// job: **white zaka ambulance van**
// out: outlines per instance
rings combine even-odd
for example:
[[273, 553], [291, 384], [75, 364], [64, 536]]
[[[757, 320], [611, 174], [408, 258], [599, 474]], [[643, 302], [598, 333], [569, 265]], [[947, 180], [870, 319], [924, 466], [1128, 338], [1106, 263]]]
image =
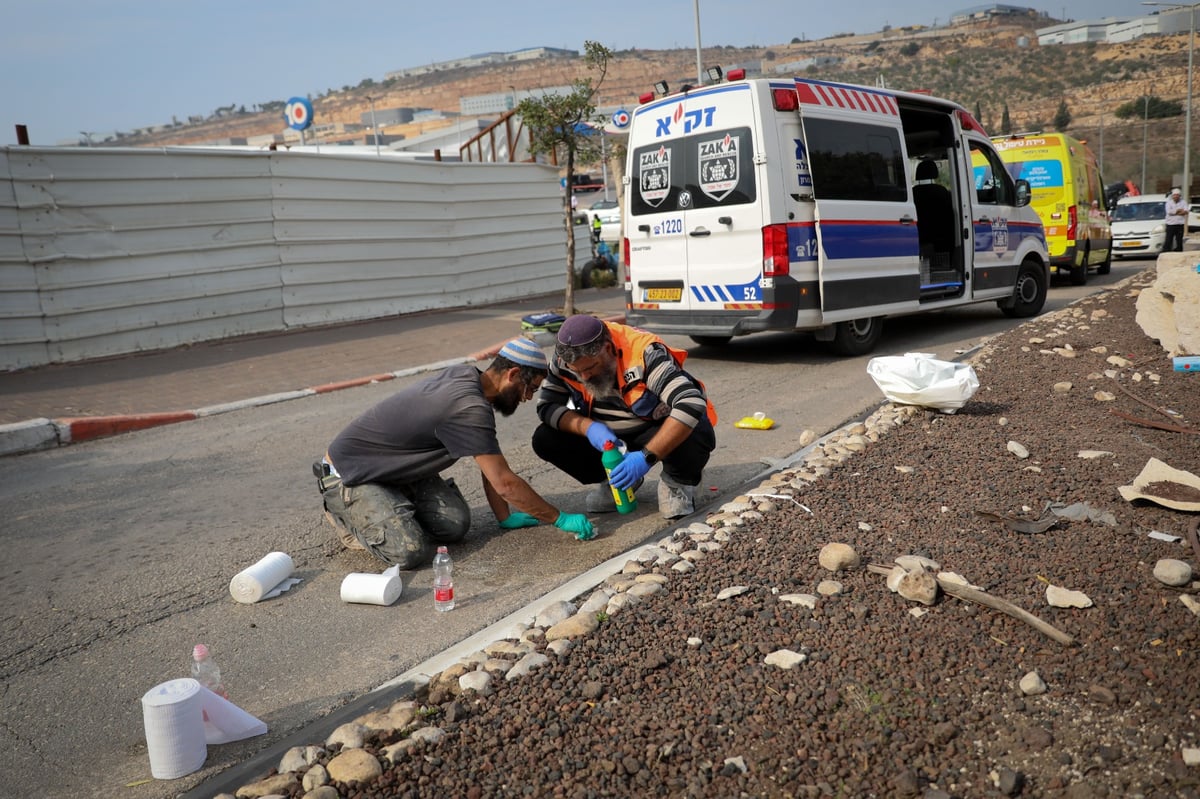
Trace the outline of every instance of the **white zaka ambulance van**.
[[1035, 316], [1044, 306], [1049, 281], [1048, 258], [1042, 222], [1031, 207], [1028, 182], [1012, 179], [982, 127], [958, 104], [926, 95], [804, 79], [744, 79], [742, 70], [730, 70], [729, 81], [647, 101], [633, 112], [629, 133], [624, 212], [627, 323], [656, 333], [688, 335], [699, 344], [723, 345], [733, 337], [760, 331], [807, 330], [845, 356], [867, 354], [879, 342], [883, 318], [990, 301], [1011, 317]]

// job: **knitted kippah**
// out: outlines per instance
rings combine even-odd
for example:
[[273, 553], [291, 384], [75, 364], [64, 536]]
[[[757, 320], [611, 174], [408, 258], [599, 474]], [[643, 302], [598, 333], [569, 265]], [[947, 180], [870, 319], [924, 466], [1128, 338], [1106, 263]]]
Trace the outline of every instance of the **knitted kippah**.
[[548, 362], [541, 348], [529, 338], [514, 338], [505, 344], [500, 350], [498, 355], [504, 357], [518, 365], [543, 370], [548, 370]]
[[596, 317], [582, 314], [569, 317], [561, 326], [557, 335], [558, 344], [574, 347], [588, 344], [597, 340], [604, 330], [604, 324]]

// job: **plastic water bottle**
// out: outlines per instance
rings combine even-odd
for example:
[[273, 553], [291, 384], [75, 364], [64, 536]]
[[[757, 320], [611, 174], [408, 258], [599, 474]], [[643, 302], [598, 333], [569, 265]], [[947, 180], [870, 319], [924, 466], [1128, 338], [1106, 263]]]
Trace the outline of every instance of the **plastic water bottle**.
[[191, 666], [191, 676], [202, 685], [223, 698], [228, 699], [228, 695], [223, 685], [219, 668], [210, 655], [208, 647], [204, 644], [195, 644], [193, 651], [193, 660]]
[[[617, 510], [621, 513], [626, 514], [636, 510], [637, 506], [636, 496], [632, 488], [623, 490], [613, 487], [609, 482]], [[611, 482], [611, 471], [624, 460], [624, 456], [612, 440], [605, 442], [601, 457], [602, 463]]]
[[453, 564], [446, 546], [439, 546], [433, 562], [434, 582], [434, 606], [437, 611], [448, 611], [455, 607], [453, 576]]

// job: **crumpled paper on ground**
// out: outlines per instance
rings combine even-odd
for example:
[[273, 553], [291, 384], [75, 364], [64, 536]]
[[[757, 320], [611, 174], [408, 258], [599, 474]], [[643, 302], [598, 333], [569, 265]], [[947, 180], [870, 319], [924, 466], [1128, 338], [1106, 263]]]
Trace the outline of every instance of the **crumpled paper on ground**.
[[1151, 458], [1146, 464], [1131, 485], [1117, 487], [1123, 499], [1131, 502], [1137, 499], [1144, 499], [1166, 507], [1181, 511], [1200, 512], [1200, 478], [1189, 472], [1175, 469], [1155, 458]]
[[931, 353], [912, 353], [896, 356], [873, 357], [867, 364], [867, 372], [887, 398], [896, 403], [921, 406], [952, 414], [969, 400], [979, 388], [979, 381], [972, 365], [936, 360]]

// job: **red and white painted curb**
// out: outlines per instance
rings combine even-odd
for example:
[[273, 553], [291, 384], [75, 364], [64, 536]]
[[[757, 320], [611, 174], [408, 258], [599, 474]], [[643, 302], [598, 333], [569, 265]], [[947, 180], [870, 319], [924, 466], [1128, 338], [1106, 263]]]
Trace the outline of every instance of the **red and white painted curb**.
[[[454, 365], [492, 359], [509, 339], [465, 357], [447, 360], [360, 378], [323, 384], [302, 389], [272, 394], [185, 411], [105, 416], [67, 417], [56, 419], [39, 418], [0, 426], [0, 456], [20, 454], [160, 426], [168, 425], [250, 408], [372, 384], [445, 368]], [[553, 335], [547, 335], [548, 341], [535, 336], [535, 341], [544, 347], [553, 345]], [[604, 317], [603, 321], [625, 321], [622, 315]]]
[[[0, 426], [0, 456], [19, 454], [95, 439], [222, 414], [233, 411], [276, 403], [409, 376], [491, 356], [485, 351], [479, 357], [459, 358], [356, 379], [328, 383], [297, 390], [272, 394], [185, 411], [104, 416], [66, 417], [55, 419], [41, 418]], [[493, 356], [502, 344], [491, 350]]]

